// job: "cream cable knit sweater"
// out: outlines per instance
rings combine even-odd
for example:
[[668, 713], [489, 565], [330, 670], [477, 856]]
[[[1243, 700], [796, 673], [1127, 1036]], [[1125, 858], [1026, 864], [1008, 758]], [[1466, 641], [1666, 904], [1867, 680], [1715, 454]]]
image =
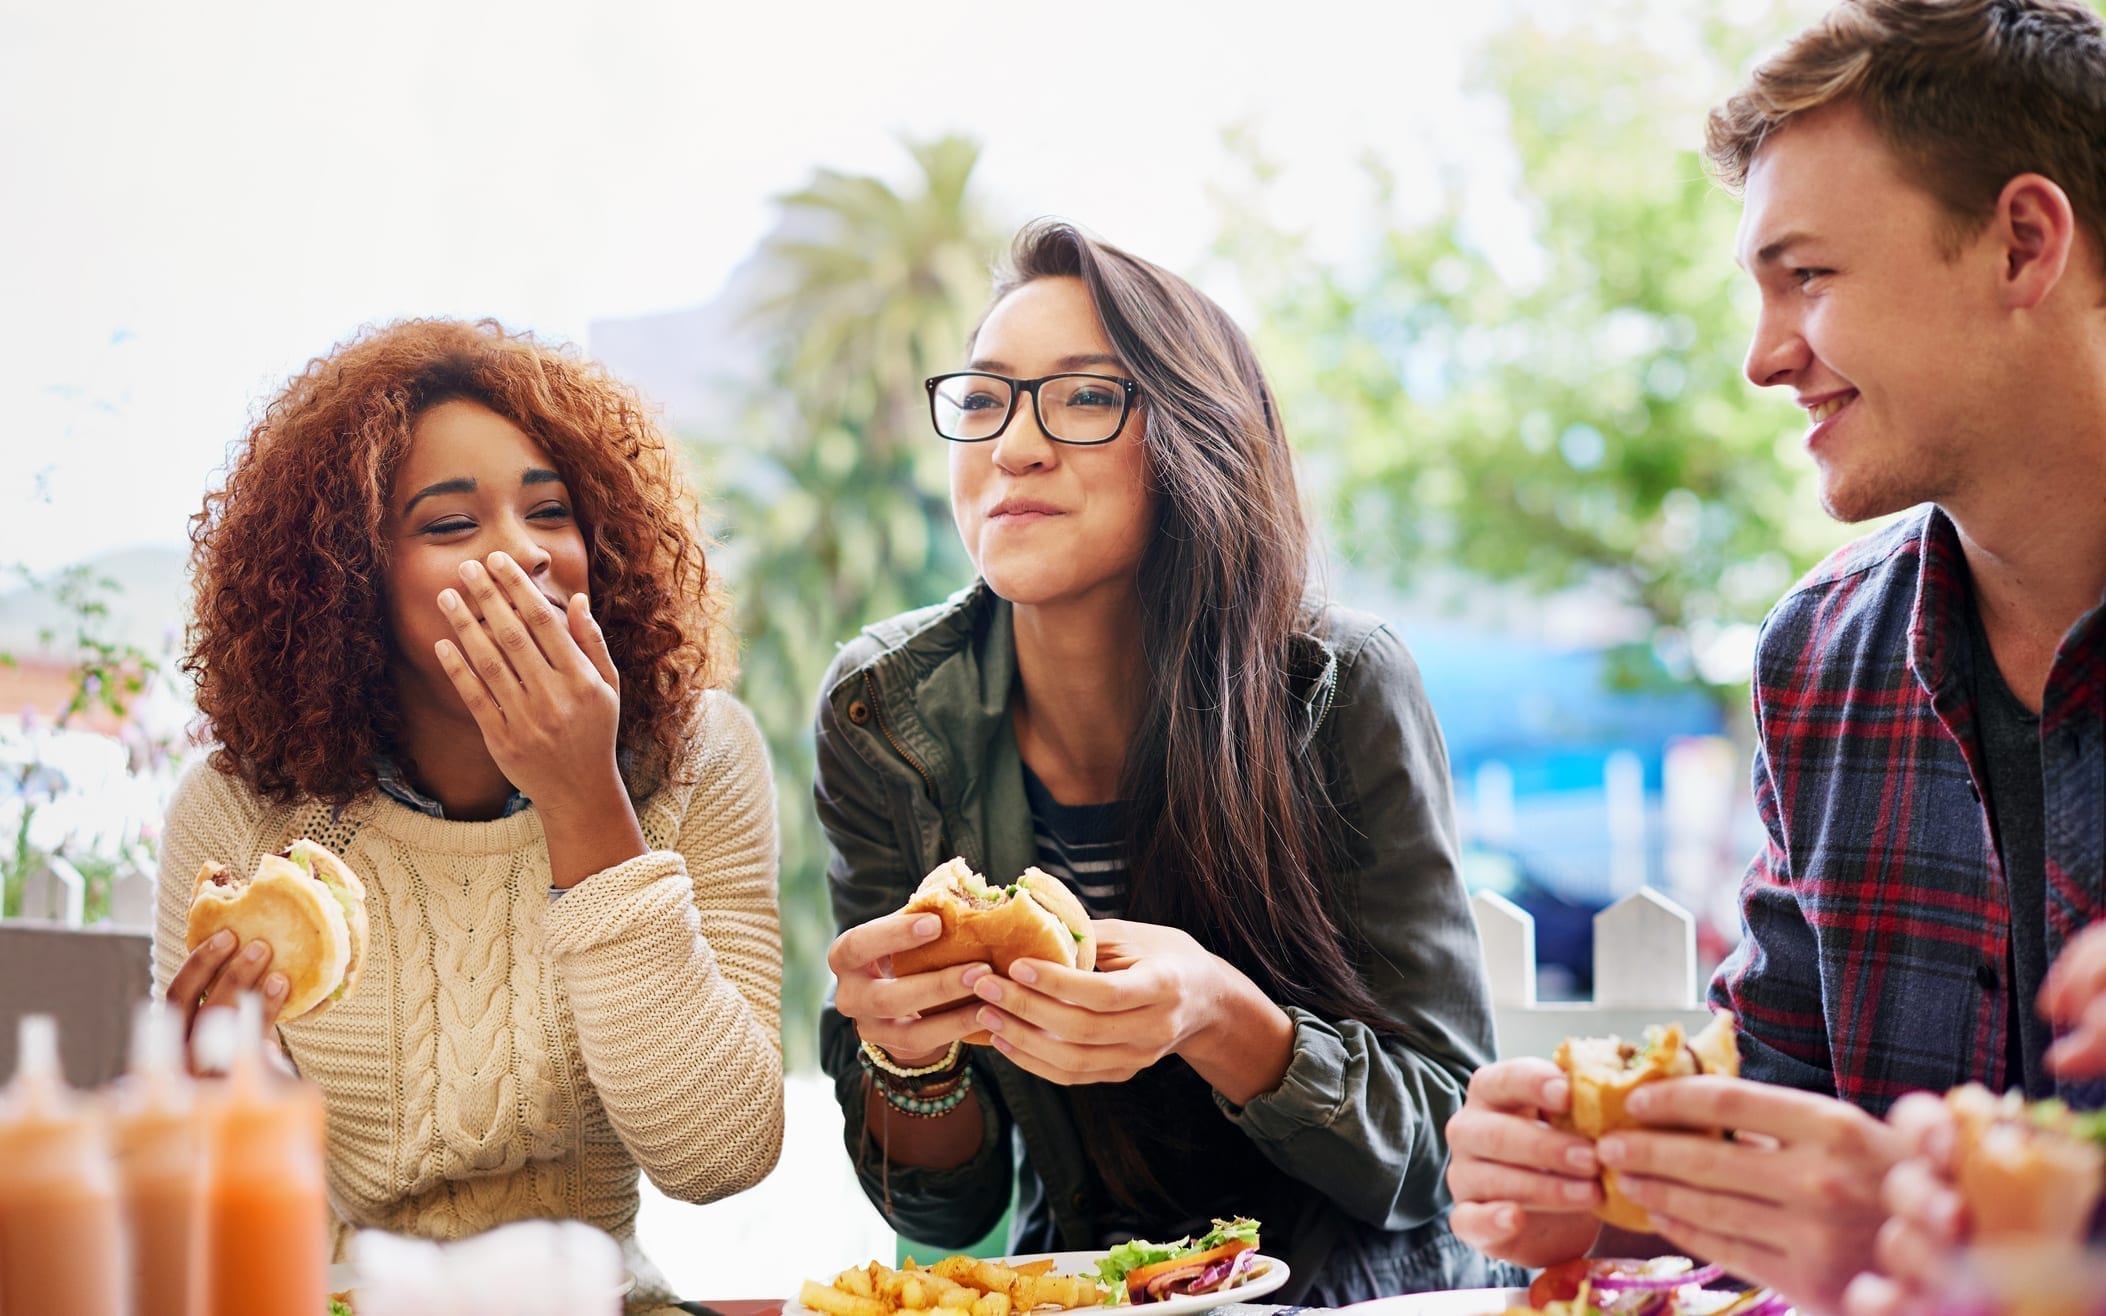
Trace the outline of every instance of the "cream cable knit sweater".
[[185, 773], [167, 817], [161, 860], [154, 980], [160, 992], [183, 961], [185, 912], [199, 866], [209, 858], [242, 872], [304, 834], [336, 850], [366, 882], [371, 929], [368, 957], [354, 991], [321, 1016], [279, 1030], [293, 1064], [326, 1093], [330, 1201], [343, 1223], [449, 1240], [522, 1218], [581, 1218], [617, 1236], [639, 1281], [633, 1300], [667, 1297], [661, 1277], [634, 1247], [639, 1167], [669, 1196], [704, 1203], [752, 1187], [776, 1164], [783, 1128], [776, 826], [766, 750], [750, 714], [728, 694], [706, 696], [686, 773], [638, 806], [649, 854], [596, 874], [556, 899], [540, 821], [532, 808], [492, 823], [434, 820], [375, 792], [342, 811], [312, 802], [273, 806], [201, 761]]

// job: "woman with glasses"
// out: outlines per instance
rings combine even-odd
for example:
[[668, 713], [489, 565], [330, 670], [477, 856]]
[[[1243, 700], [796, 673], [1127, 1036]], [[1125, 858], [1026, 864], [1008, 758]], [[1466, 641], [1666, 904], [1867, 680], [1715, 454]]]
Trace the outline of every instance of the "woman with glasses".
[[[824, 1019], [823, 1057], [845, 1112], [847, 1142], [870, 1198], [906, 1237], [947, 1248], [974, 1243], [1014, 1204], [1011, 1252], [1102, 1248], [1131, 1237], [1171, 1239], [1240, 1213], [1263, 1220], [1262, 1250], [1290, 1263], [1292, 1282], [1271, 1300], [1325, 1305], [1496, 1279], [1445, 1227], [1443, 1127], [1492, 1044], [1486, 988], [1460, 878], [1443, 744], [1405, 645], [1378, 620], [1324, 603], [1311, 589], [1308, 541], [1283, 428], [1248, 340], [1220, 308], [1178, 277], [1055, 222], [1023, 230], [963, 369], [927, 381], [933, 427], [949, 445], [953, 515], [980, 579], [948, 602], [869, 627], [832, 665], [817, 712], [818, 808], [832, 847], [835, 998]], [[935, 936], [937, 919], [896, 913], [926, 872], [957, 854], [999, 886], [1033, 864], [1069, 884], [1095, 919], [1096, 972], [1026, 959], [1001, 976], [984, 963], [894, 977], [888, 957]]]
[[632, 1312], [673, 1297], [633, 1238], [641, 1169], [668, 1195], [707, 1202], [756, 1184], [776, 1163], [783, 1125], [774, 800], [766, 753], [753, 719], [727, 692], [733, 650], [678, 453], [634, 393], [592, 365], [487, 322], [409, 321], [365, 331], [308, 366], [262, 412], [192, 524], [197, 610], [184, 663], [216, 748], [186, 772], [166, 817], [154, 978], [183, 1018], [259, 989], [273, 1017], [288, 988], [265, 942], [210, 941], [186, 954], [185, 915], [200, 865], [211, 860], [242, 874], [302, 836], [331, 847], [363, 878], [371, 935], [356, 984], [326, 1011], [273, 1027], [272, 1040], [326, 1096], [330, 1200], [342, 1225], [453, 1239], [517, 1219], [581, 1218], [618, 1237], [633, 1275]]

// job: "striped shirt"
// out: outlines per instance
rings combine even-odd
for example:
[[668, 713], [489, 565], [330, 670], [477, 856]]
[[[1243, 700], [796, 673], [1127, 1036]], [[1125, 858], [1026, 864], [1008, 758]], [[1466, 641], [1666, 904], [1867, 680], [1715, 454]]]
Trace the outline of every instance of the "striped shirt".
[[1125, 917], [1128, 893], [1128, 864], [1125, 857], [1119, 803], [1067, 805], [1058, 801], [1026, 764], [1022, 771], [1033, 824], [1038, 867], [1074, 890], [1092, 919]]

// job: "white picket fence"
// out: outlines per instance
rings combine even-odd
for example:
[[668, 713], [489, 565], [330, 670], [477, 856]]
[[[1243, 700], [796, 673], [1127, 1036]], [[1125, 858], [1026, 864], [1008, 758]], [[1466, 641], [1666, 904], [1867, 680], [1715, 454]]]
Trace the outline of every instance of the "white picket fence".
[[[65, 858], [54, 855], [45, 858], [24, 878], [21, 917], [24, 921], [54, 924], [77, 929], [85, 924], [86, 878]], [[99, 926], [117, 930], [151, 931], [155, 917], [156, 867], [152, 857], [136, 846], [121, 859], [111, 880], [109, 918]]]
[[1483, 891], [1472, 897], [1472, 907], [1483, 951], [1494, 1010], [1498, 1055], [1549, 1057], [1566, 1036], [1615, 1034], [1636, 1039], [1648, 1024], [1682, 1023], [1687, 1030], [1700, 1027], [1710, 1018], [1700, 1001], [1694, 917], [1655, 890], [1641, 889], [1603, 910], [1594, 920], [1595, 995], [1591, 1001], [1538, 1001], [1534, 920], [1529, 913], [1498, 894]]

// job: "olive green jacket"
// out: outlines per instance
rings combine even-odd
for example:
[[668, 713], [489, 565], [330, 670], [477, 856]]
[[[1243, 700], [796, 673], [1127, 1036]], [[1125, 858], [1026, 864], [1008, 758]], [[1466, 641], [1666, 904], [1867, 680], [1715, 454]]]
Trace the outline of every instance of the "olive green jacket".
[[[1402, 1030], [1392, 1036], [1288, 1006], [1295, 1027], [1291, 1059], [1280, 1087], [1237, 1109], [1215, 1094], [1218, 1112], [1194, 1110], [1194, 1118], [1227, 1118], [1281, 1175], [1267, 1191], [1296, 1199], [1251, 1204], [1266, 1224], [1266, 1251], [1283, 1242], [1297, 1281], [1273, 1301], [1343, 1300], [1469, 1282], [1476, 1259], [1445, 1230], [1445, 1122], [1461, 1105], [1469, 1073], [1492, 1056], [1492, 1024], [1480, 951], [1457, 866], [1455, 829], [1444, 745], [1412, 660], [1398, 636], [1377, 619], [1334, 607], [1323, 611], [1321, 633], [1301, 636], [1295, 671], [1306, 687], [1308, 752], [1326, 755], [1334, 797], [1350, 833], [1350, 867], [1332, 877], [1333, 916], [1364, 945], [1361, 972]], [[1009, 605], [978, 584], [944, 603], [874, 625], [843, 648], [827, 675], [817, 714], [816, 808], [831, 845], [829, 883], [835, 921], [842, 930], [899, 908], [925, 873], [955, 854], [999, 880], [1037, 862], [1033, 828], [1009, 708], [1015, 661]], [[972, 1055], [987, 1135], [979, 1157], [944, 1172], [887, 1164], [864, 1133], [865, 1089], [853, 1026], [828, 1005], [822, 1021], [822, 1063], [836, 1083], [849, 1148], [868, 1196], [903, 1235], [941, 1246], [962, 1247], [990, 1231], [1011, 1203], [1013, 1133], [1028, 1164], [1012, 1244], [1083, 1250], [1104, 1245], [1084, 1147], [1060, 1090], [985, 1048]]]

